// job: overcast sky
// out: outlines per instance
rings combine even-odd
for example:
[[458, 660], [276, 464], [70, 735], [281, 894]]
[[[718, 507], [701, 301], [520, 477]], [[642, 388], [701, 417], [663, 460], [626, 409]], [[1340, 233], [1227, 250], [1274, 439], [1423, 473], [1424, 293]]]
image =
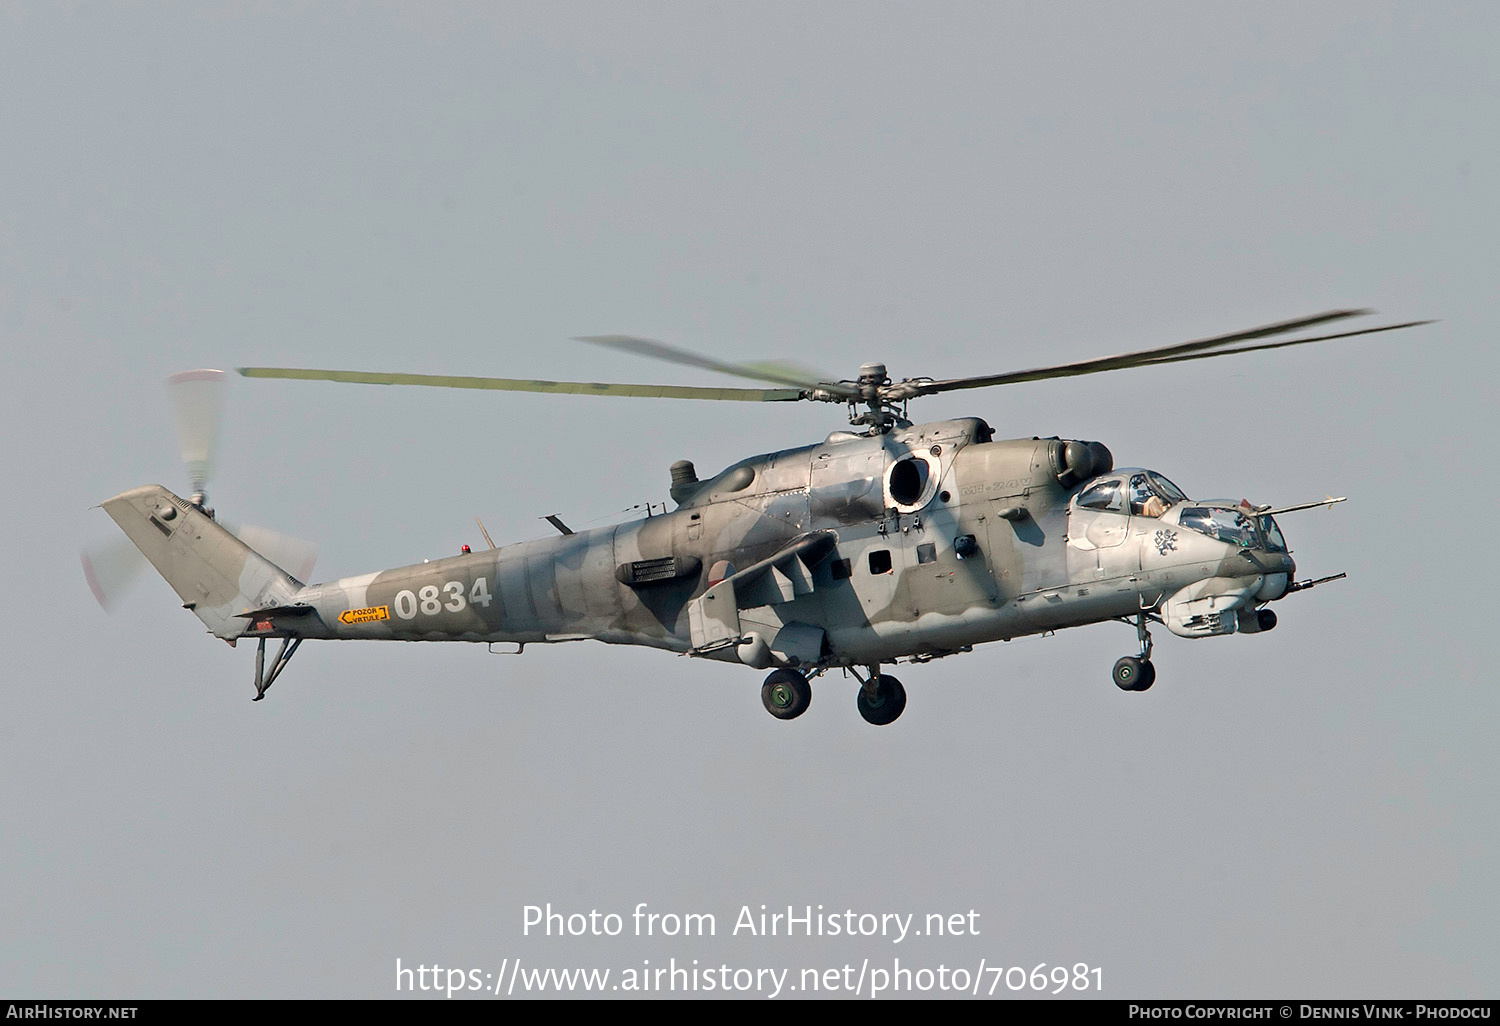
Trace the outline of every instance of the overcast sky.
[[[787, 969], [1065, 965], [1100, 968], [1105, 997], [1498, 996], [1494, 617], [1495, 479], [1500, 6], [1360, 3], [820, 4], [0, 5], [0, 307], [5, 659], [0, 740], [0, 995], [75, 997], [394, 997], [397, 963], [475, 969], [684, 965]], [[95, 503], [148, 481], [187, 491], [162, 379], [180, 369], [254, 364], [699, 384], [734, 382], [568, 342], [571, 336], [626, 331], [735, 360], [790, 356], [843, 377], [878, 359], [897, 377], [997, 372], [1199, 337], [1348, 305], [1440, 325], [1320, 347], [928, 398], [918, 419], [982, 415], [1004, 436], [1102, 439], [1121, 464], [1158, 468], [1191, 493], [1282, 504], [1347, 494], [1347, 505], [1283, 518], [1301, 572], [1350, 579], [1279, 603], [1275, 633], [1192, 642], [1159, 632], [1153, 690], [1121, 694], [1108, 671], [1136, 642], [1128, 626], [1103, 624], [900, 670], [910, 701], [900, 722], [878, 730], [858, 718], [852, 681], [824, 677], [804, 718], [783, 724], [762, 711], [757, 671], [583, 642], [501, 658], [472, 645], [308, 644], [262, 703], [251, 705], [253, 649], [217, 643], [153, 575], [114, 616], [98, 609], [78, 569], [77, 548], [118, 533]], [[212, 494], [220, 513], [317, 541], [318, 581], [457, 552], [480, 514], [497, 542], [546, 535], [545, 514], [593, 527], [632, 504], [666, 500], [669, 463], [690, 457], [705, 475], [748, 455], [815, 442], [844, 424], [837, 406], [743, 406], [234, 380]], [[977, 913], [978, 937], [764, 938], [730, 932], [742, 905], [864, 913]], [[626, 915], [616, 938], [524, 936], [523, 907]], [[628, 915], [640, 901], [657, 911], [716, 915], [714, 938], [635, 938]]]

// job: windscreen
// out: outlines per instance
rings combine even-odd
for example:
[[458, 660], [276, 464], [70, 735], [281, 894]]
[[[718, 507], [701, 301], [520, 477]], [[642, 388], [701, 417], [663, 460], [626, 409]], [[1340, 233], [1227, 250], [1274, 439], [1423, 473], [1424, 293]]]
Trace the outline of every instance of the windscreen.
[[1274, 553], [1287, 553], [1288, 549], [1283, 535], [1279, 527], [1271, 516], [1263, 516], [1260, 521], [1265, 538], [1267, 551]]
[[1216, 539], [1245, 547], [1252, 547], [1258, 544], [1258, 534], [1255, 519], [1238, 510], [1213, 507], [1191, 507], [1183, 510], [1179, 517], [1179, 524], [1183, 527], [1202, 533]]
[[1186, 494], [1172, 482], [1157, 472], [1147, 472], [1154, 491], [1170, 505], [1187, 499]]

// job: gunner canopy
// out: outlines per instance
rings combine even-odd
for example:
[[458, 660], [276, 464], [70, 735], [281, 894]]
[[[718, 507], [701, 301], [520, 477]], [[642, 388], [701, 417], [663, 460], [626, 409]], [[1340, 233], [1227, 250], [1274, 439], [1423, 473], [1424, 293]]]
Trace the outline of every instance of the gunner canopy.
[[1247, 548], [1260, 548], [1270, 552], [1287, 552], [1286, 543], [1279, 528], [1271, 516], [1257, 516], [1243, 508], [1223, 507], [1187, 507], [1179, 515], [1180, 526], [1199, 532], [1213, 538]]

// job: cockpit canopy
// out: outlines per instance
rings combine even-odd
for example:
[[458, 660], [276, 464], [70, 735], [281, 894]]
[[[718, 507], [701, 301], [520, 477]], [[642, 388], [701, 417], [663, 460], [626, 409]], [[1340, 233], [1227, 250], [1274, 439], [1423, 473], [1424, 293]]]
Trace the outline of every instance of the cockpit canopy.
[[1156, 472], [1139, 468], [1123, 468], [1087, 483], [1074, 500], [1077, 509], [1158, 518], [1218, 540], [1245, 548], [1255, 548], [1274, 553], [1288, 553], [1284, 536], [1270, 515], [1257, 515], [1254, 509], [1244, 504], [1209, 500], [1191, 501], [1173, 482]]
[[1136, 468], [1128, 468], [1095, 480], [1082, 490], [1075, 503], [1080, 508], [1158, 517], [1174, 505], [1187, 499], [1184, 492], [1164, 476], [1152, 471]]
[[1272, 516], [1256, 516], [1253, 511], [1244, 507], [1205, 504], [1184, 506], [1178, 513], [1178, 522], [1180, 526], [1244, 548], [1258, 548], [1273, 553], [1284, 553], [1288, 551], [1284, 537]]

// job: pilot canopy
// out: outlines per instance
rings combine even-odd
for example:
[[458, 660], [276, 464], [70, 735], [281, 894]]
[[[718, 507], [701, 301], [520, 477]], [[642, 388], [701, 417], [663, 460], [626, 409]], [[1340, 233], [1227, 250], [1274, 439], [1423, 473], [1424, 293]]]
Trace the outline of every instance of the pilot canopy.
[[1127, 468], [1097, 479], [1081, 490], [1076, 502], [1078, 508], [1146, 516], [1159, 517], [1173, 506], [1187, 498], [1180, 488], [1159, 473], [1139, 468]]

